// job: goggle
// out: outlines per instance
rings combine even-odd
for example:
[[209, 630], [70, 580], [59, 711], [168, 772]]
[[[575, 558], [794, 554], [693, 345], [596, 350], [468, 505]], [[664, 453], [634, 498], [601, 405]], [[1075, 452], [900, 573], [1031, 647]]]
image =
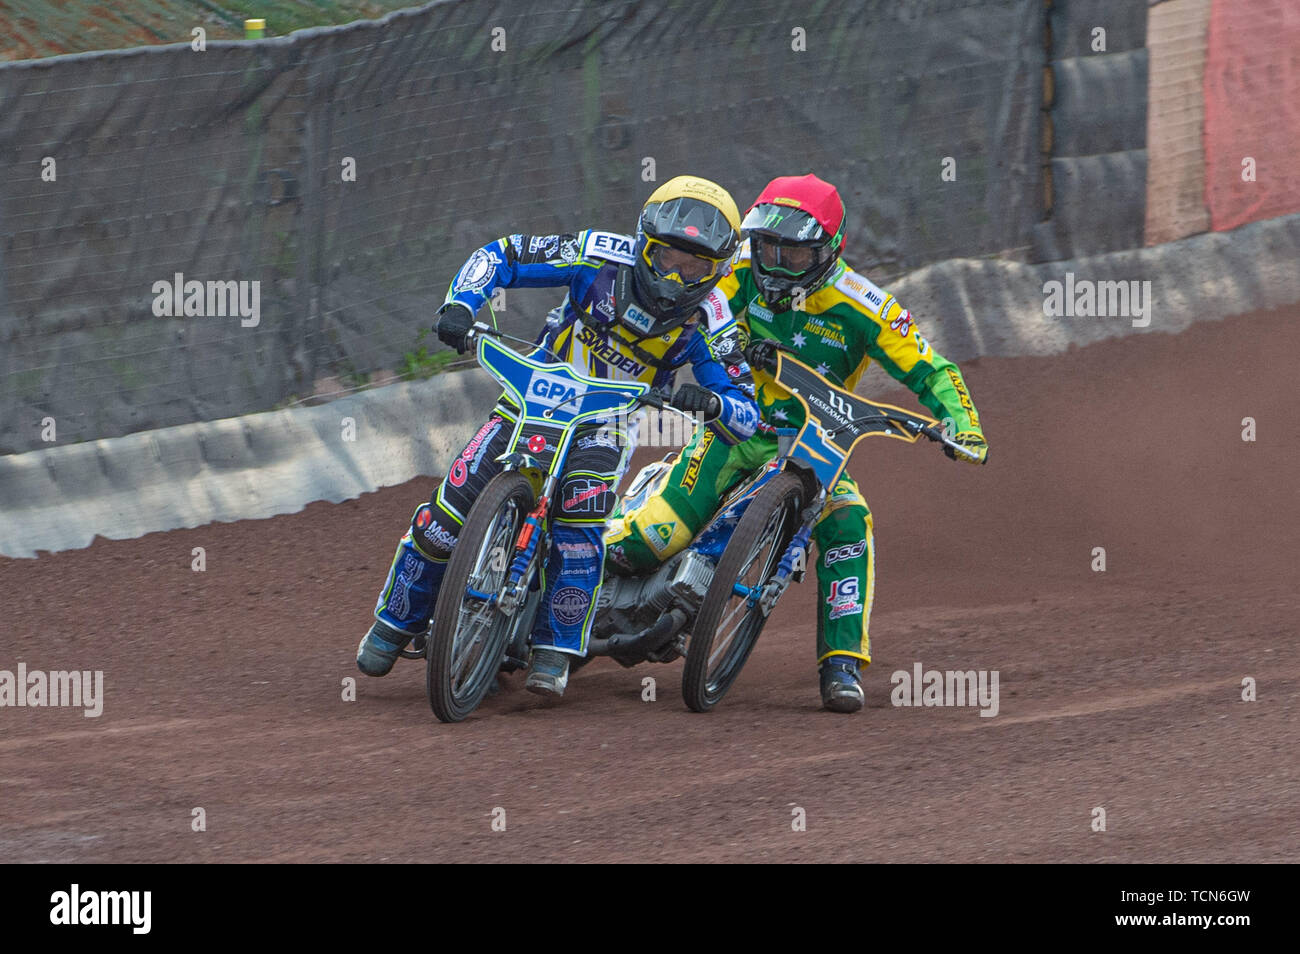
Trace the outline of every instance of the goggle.
[[714, 279], [729, 259], [715, 259], [691, 253], [647, 235], [643, 256], [655, 274], [661, 278], [673, 279], [684, 285], [695, 285]]
[[753, 248], [764, 271], [792, 278], [798, 278], [825, 261], [830, 250], [824, 246], [804, 246], [780, 244], [766, 240], [761, 236], [755, 234], [752, 238]]

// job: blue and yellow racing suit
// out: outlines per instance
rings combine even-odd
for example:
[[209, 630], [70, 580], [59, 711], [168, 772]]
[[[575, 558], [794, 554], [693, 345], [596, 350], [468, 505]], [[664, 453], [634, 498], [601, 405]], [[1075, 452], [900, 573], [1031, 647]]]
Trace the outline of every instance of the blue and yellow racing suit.
[[[700, 327], [703, 314], [663, 335], [639, 338], [632, 329], [641, 319], [632, 295], [633, 239], [618, 233], [588, 230], [576, 233], [508, 236], [475, 251], [455, 276], [446, 298], [477, 312], [498, 287], [567, 287], [566, 301], [551, 312], [538, 341], [582, 373], [606, 379], [645, 382], [657, 387], [671, 386], [677, 370], [689, 364], [698, 383], [720, 395], [722, 414], [709, 424], [709, 432], [726, 445], [738, 444], [753, 435], [759, 423], [758, 407], [715, 360]], [[566, 462], [553, 512], [551, 552], [543, 601], [533, 632], [533, 645], [583, 655], [604, 567], [604, 525], [617, 500], [616, 490], [635, 443], [617, 421], [596, 422], [582, 429]], [[446, 565], [471, 505], [502, 465], [496, 459], [506, 452], [519, 410], [503, 398], [447, 469], [448, 473], [428, 502], [417, 508], [408, 533], [402, 538], [375, 611], [378, 619], [407, 634], [417, 634], [427, 627]]]

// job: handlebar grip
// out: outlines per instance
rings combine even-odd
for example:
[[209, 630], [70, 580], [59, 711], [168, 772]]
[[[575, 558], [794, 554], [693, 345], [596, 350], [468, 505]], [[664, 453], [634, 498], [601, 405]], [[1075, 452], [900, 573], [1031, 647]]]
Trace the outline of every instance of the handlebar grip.
[[950, 449], [955, 453], [972, 460], [978, 460], [980, 455], [961, 444], [948, 438], [937, 425], [928, 425], [920, 428], [920, 433], [933, 441], [940, 443], [945, 447]]

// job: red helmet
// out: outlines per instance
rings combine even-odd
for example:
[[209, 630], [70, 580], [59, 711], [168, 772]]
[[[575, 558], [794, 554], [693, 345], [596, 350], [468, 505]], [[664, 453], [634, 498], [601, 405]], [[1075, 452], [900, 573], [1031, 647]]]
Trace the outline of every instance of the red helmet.
[[776, 178], [768, 184], [750, 208], [740, 228], [750, 240], [752, 273], [768, 307], [777, 312], [789, 310], [795, 288], [803, 288], [807, 294], [814, 291], [835, 266], [843, 246], [845, 207], [835, 187], [812, 174]]

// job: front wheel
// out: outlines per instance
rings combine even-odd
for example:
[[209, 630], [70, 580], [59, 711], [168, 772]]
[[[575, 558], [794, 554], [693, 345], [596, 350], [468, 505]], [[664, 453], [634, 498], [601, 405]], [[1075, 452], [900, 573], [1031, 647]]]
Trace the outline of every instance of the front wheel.
[[491, 479], [469, 512], [445, 571], [434, 615], [434, 623], [426, 652], [426, 688], [431, 708], [441, 722], [461, 722], [480, 704], [496, 675], [514, 627], [532, 622], [521, 618], [532, 601], [527, 601], [511, 616], [501, 612], [496, 601], [507, 579], [518, 535], [535, 501], [531, 483], [518, 472], [504, 472]]
[[707, 712], [722, 699], [738, 676], [766, 621], [758, 602], [763, 587], [775, 573], [796, 529], [804, 487], [796, 475], [783, 471], [759, 490], [736, 526], [718, 564], [692, 630], [683, 676], [682, 691], [685, 704], [695, 712]]

